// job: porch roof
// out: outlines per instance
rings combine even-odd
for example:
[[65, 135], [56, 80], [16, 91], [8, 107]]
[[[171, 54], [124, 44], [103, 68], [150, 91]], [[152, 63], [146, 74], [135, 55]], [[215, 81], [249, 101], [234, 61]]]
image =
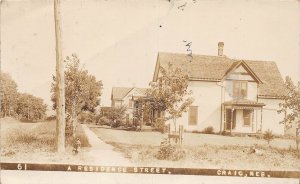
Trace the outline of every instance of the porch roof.
[[229, 107], [237, 109], [252, 109], [264, 106], [266, 105], [263, 103], [262, 103], [255, 101], [244, 99], [240, 99], [238, 100], [232, 100], [224, 102], [223, 104], [225, 107]]

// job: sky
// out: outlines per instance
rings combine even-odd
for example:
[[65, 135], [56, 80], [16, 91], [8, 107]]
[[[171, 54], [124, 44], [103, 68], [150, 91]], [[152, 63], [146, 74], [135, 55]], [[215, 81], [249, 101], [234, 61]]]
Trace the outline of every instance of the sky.
[[[217, 45], [220, 40], [224, 42], [224, 53], [227, 57], [241, 59], [275, 61], [283, 78], [289, 74], [295, 82], [300, 80], [300, 1], [292, 0], [175, 0], [170, 1], [165, 0], [61, 0], [63, 57], [76, 53], [84, 67], [99, 80], [103, 82], [104, 87], [100, 102], [104, 106], [110, 106], [111, 87], [147, 87], [152, 78], [158, 52], [188, 53], [184, 41], [192, 42], [191, 49], [193, 54], [210, 55], [217, 55]], [[1, 5], [1, 71], [9, 73], [17, 83], [19, 92], [27, 92], [44, 99], [47, 104], [51, 107], [50, 94], [50, 88], [53, 74], [55, 74], [55, 41], [53, 0], [2, 0]]]

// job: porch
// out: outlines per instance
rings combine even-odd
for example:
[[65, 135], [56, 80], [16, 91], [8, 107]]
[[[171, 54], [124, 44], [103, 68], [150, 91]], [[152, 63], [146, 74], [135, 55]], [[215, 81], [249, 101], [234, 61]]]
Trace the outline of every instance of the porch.
[[235, 100], [224, 102], [222, 105], [222, 120], [221, 131], [230, 133], [231, 134], [256, 134], [261, 133], [262, 125], [262, 108], [266, 104], [248, 100], [242, 99], [238, 99], [240, 100]]

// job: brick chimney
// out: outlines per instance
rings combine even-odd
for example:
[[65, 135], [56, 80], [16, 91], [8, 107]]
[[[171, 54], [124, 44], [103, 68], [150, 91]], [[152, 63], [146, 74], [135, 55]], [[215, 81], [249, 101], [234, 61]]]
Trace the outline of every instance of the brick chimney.
[[218, 45], [218, 56], [223, 56], [223, 52], [224, 42], [219, 42]]

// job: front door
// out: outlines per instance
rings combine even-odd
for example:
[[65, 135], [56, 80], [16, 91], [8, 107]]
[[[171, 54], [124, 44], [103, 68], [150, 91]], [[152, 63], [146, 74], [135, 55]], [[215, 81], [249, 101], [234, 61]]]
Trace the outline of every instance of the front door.
[[226, 125], [225, 129], [230, 131], [231, 127], [231, 120], [232, 122], [232, 129], [235, 129], [236, 125], [236, 110], [233, 111], [233, 114], [231, 109], [226, 109]]

